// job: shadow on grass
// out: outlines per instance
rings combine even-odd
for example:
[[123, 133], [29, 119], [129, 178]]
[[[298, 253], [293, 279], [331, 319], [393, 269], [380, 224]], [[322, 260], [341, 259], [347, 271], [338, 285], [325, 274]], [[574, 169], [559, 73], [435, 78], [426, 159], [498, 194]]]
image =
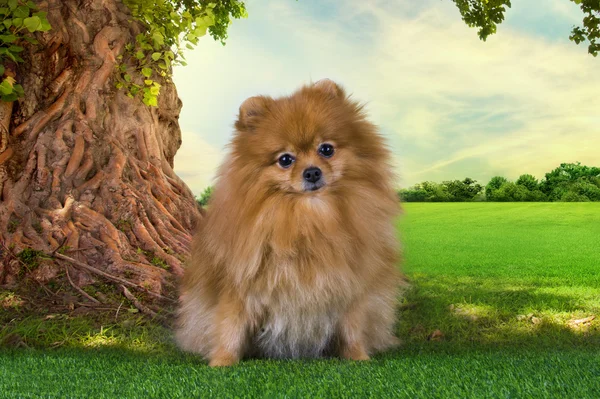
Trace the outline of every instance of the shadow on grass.
[[[548, 349], [598, 346], [600, 342], [600, 320], [596, 317], [600, 310], [600, 298], [597, 287], [568, 286], [560, 285], [553, 279], [538, 279], [530, 281], [477, 277], [413, 275], [410, 289], [406, 292], [404, 309], [399, 314], [399, 334], [407, 344], [417, 344], [433, 339], [458, 348], [471, 346], [480, 348], [521, 347]], [[442, 332], [432, 335], [435, 330]]]
[[[546, 350], [600, 347], [600, 317], [590, 320], [590, 316], [600, 316], [600, 298], [597, 287], [567, 286], [561, 285], [559, 280], [542, 278], [529, 281], [481, 277], [449, 276], [414, 274], [411, 278], [411, 288], [405, 293], [398, 317], [398, 334], [404, 343], [401, 348], [385, 356], [402, 356], [407, 352], [427, 350], [445, 352], [450, 351], [511, 349]], [[84, 350], [102, 348], [116, 348], [134, 353], [147, 353], [182, 356], [186, 359], [196, 359], [180, 354], [173, 342], [171, 331], [167, 328], [138, 315], [123, 313], [116, 322], [113, 314], [104, 318], [71, 317], [67, 315], [33, 316], [12, 320], [0, 327], [0, 348], [28, 347], [41, 349], [74, 348]], [[579, 323], [573, 322], [583, 319], [587, 321]]]

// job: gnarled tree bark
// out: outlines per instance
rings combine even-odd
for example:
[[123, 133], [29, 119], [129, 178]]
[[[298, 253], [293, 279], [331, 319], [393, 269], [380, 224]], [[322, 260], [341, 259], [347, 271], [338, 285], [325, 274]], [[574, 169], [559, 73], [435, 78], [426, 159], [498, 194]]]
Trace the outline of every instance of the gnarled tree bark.
[[[134, 41], [140, 27], [132, 21], [128, 10], [119, 0], [49, 0], [36, 2], [41, 10], [46, 11], [53, 30], [37, 36], [41, 45], [29, 47], [24, 54], [26, 62], [18, 66], [17, 79], [24, 86], [26, 97], [0, 110], [11, 113], [10, 126], [0, 126], [0, 242], [14, 252], [29, 248], [50, 253], [60, 247], [69, 256], [108, 273], [124, 277], [159, 294], [167, 277], [181, 273], [183, 259], [187, 256], [193, 227], [200, 214], [191, 191], [173, 171], [174, 156], [181, 143], [178, 116], [182, 105], [172, 84], [163, 82], [158, 108], [149, 108], [138, 99], [130, 99], [114, 87], [115, 68], [126, 44]], [[16, 262], [4, 262], [0, 268], [0, 284], [15, 284], [20, 267]], [[93, 281], [93, 276], [81, 271], [70, 275], [79, 284]]]

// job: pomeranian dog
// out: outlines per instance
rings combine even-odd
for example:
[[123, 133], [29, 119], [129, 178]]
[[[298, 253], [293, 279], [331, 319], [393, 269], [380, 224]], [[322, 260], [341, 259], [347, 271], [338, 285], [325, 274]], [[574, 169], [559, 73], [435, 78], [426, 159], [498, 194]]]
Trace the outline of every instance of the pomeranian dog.
[[401, 280], [397, 266], [399, 249], [393, 221], [400, 209], [397, 195], [394, 191], [389, 152], [374, 125], [367, 121], [361, 105], [349, 99], [344, 90], [331, 80], [325, 79], [303, 87], [290, 96], [276, 99], [264, 96], [251, 97], [241, 104], [229, 155], [220, 169], [208, 210], [195, 235], [190, 264], [186, 268], [182, 282], [176, 339], [182, 350], [199, 354], [208, 359], [210, 366], [230, 366], [247, 357], [288, 358], [309, 358], [333, 356], [356, 360], [368, 360], [370, 355], [396, 345], [398, 341], [394, 334], [396, 303]]

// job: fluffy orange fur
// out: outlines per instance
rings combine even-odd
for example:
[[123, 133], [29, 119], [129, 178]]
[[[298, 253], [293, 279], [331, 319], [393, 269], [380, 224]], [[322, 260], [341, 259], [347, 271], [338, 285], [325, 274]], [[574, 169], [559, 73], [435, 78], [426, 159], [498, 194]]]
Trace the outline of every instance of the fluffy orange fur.
[[[327, 79], [303, 87], [290, 96], [276, 99], [263, 96], [249, 98], [241, 105], [230, 153], [221, 167], [208, 212], [198, 228], [193, 247], [191, 260], [183, 279], [176, 338], [181, 349], [208, 357], [211, 366], [230, 366], [245, 357], [289, 358], [333, 356], [365, 361], [372, 354], [397, 344], [393, 331], [400, 278], [398, 270], [398, 244], [393, 221], [400, 208], [393, 186], [389, 152], [375, 126], [367, 120], [361, 105], [349, 99], [342, 87]], [[303, 174], [309, 166], [321, 168], [324, 186], [313, 191], [307, 190]], [[286, 169], [277, 161], [283, 153], [292, 155], [296, 161]], [[336, 150], [331, 157], [325, 157], [318, 149], [325, 142]]]

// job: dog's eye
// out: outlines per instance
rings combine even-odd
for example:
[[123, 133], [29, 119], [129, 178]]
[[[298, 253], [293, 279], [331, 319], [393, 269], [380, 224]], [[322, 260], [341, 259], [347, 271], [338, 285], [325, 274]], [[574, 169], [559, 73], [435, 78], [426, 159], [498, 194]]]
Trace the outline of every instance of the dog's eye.
[[295, 160], [295, 159], [292, 155], [288, 154], [284, 154], [280, 156], [278, 160], [279, 165], [284, 168], [289, 168]]
[[318, 152], [323, 156], [327, 158], [333, 156], [334, 152], [334, 147], [330, 144], [326, 144], [328, 143], [324, 144], [323, 144], [319, 147]]

